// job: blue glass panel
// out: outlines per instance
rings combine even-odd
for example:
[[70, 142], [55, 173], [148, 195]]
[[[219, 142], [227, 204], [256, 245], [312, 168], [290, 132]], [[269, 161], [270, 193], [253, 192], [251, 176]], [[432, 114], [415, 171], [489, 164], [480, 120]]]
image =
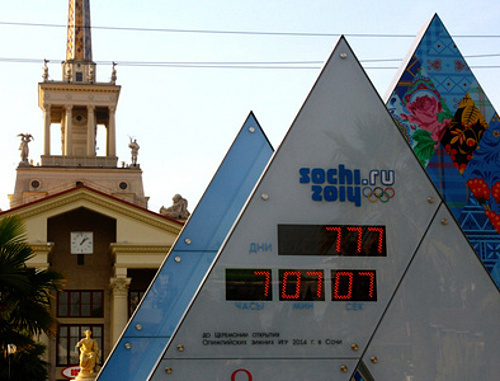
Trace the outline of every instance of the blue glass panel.
[[157, 362], [211, 264], [217, 252], [272, 154], [273, 149], [254, 116], [251, 112], [211, 182], [152, 283], [141, 303], [107, 361], [98, 377], [99, 380], [132, 380], [143, 381]]
[[148, 375], [154, 367], [158, 359], [149, 354], [162, 353], [167, 339], [163, 337], [157, 338], [147, 337], [149, 338], [129, 338], [120, 341], [120, 345], [115, 348], [112, 355], [106, 363], [99, 376], [99, 380], [146, 380]]
[[[202, 252], [179, 252], [174, 250], [169, 256], [161, 270], [157, 275], [143, 301], [135, 314], [125, 332], [124, 337], [166, 337], [171, 334], [180, 320], [185, 309], [191, 300], [211, 263], [216, 253], [212, 251]], [[139, 324], [140, 329], [136, 329]]]
[[[253, 115], [250, 114], [238, 137], [234, 142], [219, 170], [206, 191], [196, 210], [196, 218], [191, 218], [183, 230], [180, 237], [175, 246], [175, 250], [218, 250], [234, 221], [272, 154], [272, 148], [263, 133]], [[186, 239], [190, 240], [188, 245]]]

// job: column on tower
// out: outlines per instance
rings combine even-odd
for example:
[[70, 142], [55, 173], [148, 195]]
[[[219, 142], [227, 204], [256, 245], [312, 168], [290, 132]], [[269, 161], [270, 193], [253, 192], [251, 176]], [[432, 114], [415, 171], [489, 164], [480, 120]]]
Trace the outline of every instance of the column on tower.
[[87, 156], [96, 156], [96, 149], [95, 145], [96, 137], [95, 108], [96, 107], [90, 104], [87, 108]]
[[115, 343], [118, 339], [128, 320], [128, 294], [129, 288], [132, 278], [122, 277], [111, 278], [111, 288], [112, 292], [111, 296], [112, 316], [111, 327], [112, 343]]
[[43, 105], [44, 128], [44, 137], [43, 154], [46, 155], [50, 155], [51, 148], [50, 147], [50, 142], [51, 136], [50, 132], [51, 124], [51, 115], [50, 117], [51, 110], [51, 106], [47, 104]]
[[72, 110], [73, 106], [71, 105], [66, 105], [65, 108], [65, 125], [64, 142], [64, 146], [63, 155], [68, 156], [72, 155]]
[[107, 129], [108, 129], [107, 138], [107, 156], [116, 156], [116, 150], [115, 121], [115, 115], [116, 107], [112, 106], [108, 106], [109, 113], [109, 117]]

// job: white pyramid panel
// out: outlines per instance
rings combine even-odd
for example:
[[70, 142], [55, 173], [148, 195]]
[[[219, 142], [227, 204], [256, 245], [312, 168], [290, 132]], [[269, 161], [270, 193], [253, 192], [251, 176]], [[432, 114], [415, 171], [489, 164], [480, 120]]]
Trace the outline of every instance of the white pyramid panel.
[[378, 363], [369, 367], [375, 380], [497, 380], [500, 373], [499, 351], [500, 333], [498, 324], [500, 316], [500, 298], [497, 288], [447, 209], [443, 204], [438, 212], [413, 259], [366, 352], [365, 361], [369, 365], [371, 357], [377, 357]]
[[[438, 197], [422, 169], [399, 133], [380, 99], [345, 41], [341, 40], [244, 211], [174, 341], [190, 350], [181, 353], [174, 350], [167, 355], [177, 358], [212, 356], [216, 358], [260, 357], [264, 345], [267, 356], [300, 358], [321, 356], [340, 357], [353, 356], [351, 344], [356, 343], [362, 348], [370, 335], [437, 207], [437, 203], [428, 203], [427, 197]], [[278, 254], [277, 225], [288, 224], [351, 225], [355, 226], [368, 225], [386, 226], [387, 257], [321, 256], [284, 256]], [[376, 186], [346, 185], [359, 194], [360, 206], [356, 206], [356, 201], [340, 200], [340, 185], [313, 183], [315, 174], [334, 168], [337, 172], [336, 180], [340, 183], [341, 173], [359, 172], [360, 178], [369, 181], [370, 171], [394, 171], [391, 187], [395, 195], [387, 202], [370, 202], [362, 193]], [[375, 270], [378, 293], [377, 302], [348, 305], [344, 302], [331, 302], [331, 270]], [[225, 269], [270, 269], [273, 279], [271, 284], [273, 300], [256, 303], [226, 300]], [[325, 301], [302, 305], [289, 301], [280, 301], [279, 271], [289, 269], [318, 270], [324, 273]], [[206, 336], [213, 340], [216, 334], [231, 334], [236, 332], [251, 335], [263, 332], [272, 334], [273, 344], [252, 345], [252, 339], [245, 345], [203, 345]], [[324, 200], [328, 186], [338, 188], [339, 199], [335, 201], [315, 201], [313, 186], [322, 187]], [[302, 168], [309, 168], [311, 183], [300, 183], [306, 172]], [[326, 339], [343, 344], [324, 345]], [[291, 344], [279, 345], [277, 340], [284, 340]], [[306, 340], [309, 345], [300, 345], [301, 340]], [[310, 345], [310, 341], [323, 344]]]

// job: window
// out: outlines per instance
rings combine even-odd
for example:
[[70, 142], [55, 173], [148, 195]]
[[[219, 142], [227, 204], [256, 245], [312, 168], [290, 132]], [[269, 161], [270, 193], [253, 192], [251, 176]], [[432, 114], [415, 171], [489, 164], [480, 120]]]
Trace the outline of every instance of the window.
[[58, 298], [57, 317], [103, 317], [103, 291], [81, 290], [73, 290], [71, 291], [63, 291], [58, 293]]
[[57, 342], [57, 366], [64, 366], [79, 365], [79, 350], [75, 345], [85, 336], [84, 332], [88, 330], [92, 331], [92, 338], [97, 341], [100, 353], [103, 353], [102, 343], [103, 343], [103, 325], [60, 325], [58, 329]]
[[135, 310], [136, 309], [145, 293], [145, 291], [129, 291], [129, 317], [131, 317]]

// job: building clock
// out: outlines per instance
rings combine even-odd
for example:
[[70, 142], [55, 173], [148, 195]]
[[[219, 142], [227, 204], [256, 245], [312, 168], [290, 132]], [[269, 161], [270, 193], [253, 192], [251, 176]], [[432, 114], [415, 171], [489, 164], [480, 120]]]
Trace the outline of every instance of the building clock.
[[93, 232], [71, 232], [71, 254], [93, 254]]

